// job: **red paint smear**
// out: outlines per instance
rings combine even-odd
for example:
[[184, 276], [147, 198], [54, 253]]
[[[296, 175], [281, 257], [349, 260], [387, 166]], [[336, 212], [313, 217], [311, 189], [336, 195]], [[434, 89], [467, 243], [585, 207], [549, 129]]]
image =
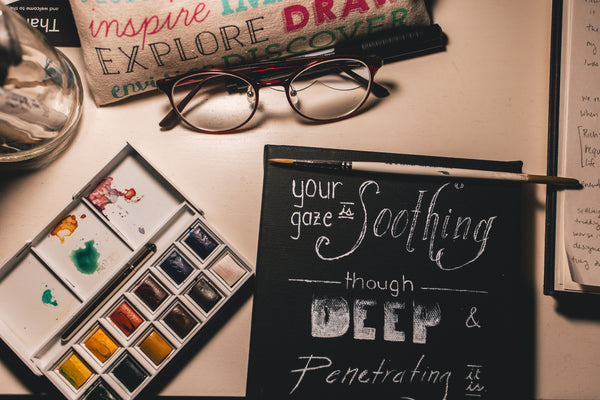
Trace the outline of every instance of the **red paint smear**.
[[126, 189], [126, 190], [123, 194], [124, 198], [128, 200], [132, 200], [132, 198], [136, 196], [136, 192], [135, 189], [131, 188], [132, 189]]
[[135, 202], [139, 202], [143, 196], [136, 198], [137, 194], [134, 188], [126, 189], [124, 191], [120, 191], [112, 187], [113, 177], [106, 177], [87, 198], [100, 210], [103, 211], [108, 204], [115, 203], [119, 197], [123, 197], [126, 201]]

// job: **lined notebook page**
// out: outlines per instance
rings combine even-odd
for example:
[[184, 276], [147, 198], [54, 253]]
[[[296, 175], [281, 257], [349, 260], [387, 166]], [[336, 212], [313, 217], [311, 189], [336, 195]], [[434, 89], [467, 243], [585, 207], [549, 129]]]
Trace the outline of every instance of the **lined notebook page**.
[[557, 282], [562, 282], [565, 289], [579, 290], [581, 285], [600, 286], [600, 2], [591, 0], [565, 0], [563, 12], [562, 57], [561, 76], [561, 109], [559, 133], [559, 174], [579, 179], [584, 187], [582, 190], [569, 190], [559, 193], [557, 225], [558, 231], [556, 247], [557, 263], [563, 267], [558, 269]]

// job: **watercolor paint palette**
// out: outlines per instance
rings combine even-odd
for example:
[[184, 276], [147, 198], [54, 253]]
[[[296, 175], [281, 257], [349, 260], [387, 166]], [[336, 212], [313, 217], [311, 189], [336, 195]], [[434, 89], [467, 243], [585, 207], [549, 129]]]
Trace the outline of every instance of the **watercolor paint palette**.
[[254, 275], [252, 267], [205, 219], [202, 212], [192, 204], [129, 144], [97, 173], [60, 213], [0, 268], [0, 301], [12, 307], [3, 307], [0, 329], [1, 337], [35, 374], [46, 376], [67, 399], [134, 399], [157, 375], [229, 302]]

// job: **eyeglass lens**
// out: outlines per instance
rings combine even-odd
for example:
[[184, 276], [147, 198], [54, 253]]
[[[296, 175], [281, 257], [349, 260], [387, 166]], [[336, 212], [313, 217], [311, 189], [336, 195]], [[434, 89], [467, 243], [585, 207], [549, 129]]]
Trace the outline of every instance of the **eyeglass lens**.
[[370, 84], [370, 71], [368, 66], [360, 61], [354, 60], [333, 60], [319, 63], [299, 73], [290, 83], [289, 96], [292, 105], [301, 114], [310, 119], [323, 121], [339, 119], [355, 111], [364, 101], [369, 94]]
[[203, 130], [217, 132], [235, 129], [244, 124], [253, 114], [256, 104], [256, 95], [252, 86], [249, 82], [238, 76], [219, 73], [201, 73], [178, 81], [173, 88], [173, 101], [180, 109], [180, 113], [186, 123]]
[[[292, 107], [300, 114], [309, 119], [323, 121], [333, 120], [344, 117], [352, 113], [361, 106], [369, 94], [371, 78], [369, 67], [361, 61], [350, 59], [336, 59], [317, 63], [301, 71], [293, 77], [289, 85], [287, 96]], [[257, 95], [251, 83], [239, 76], [222, 72], [208, 72], [197, 74], [180, 80], [173, 86], [173, 101], [183, 119], [189, 124], [201, 130], [216, 132], [234, 130], [247, 122], [252, 116], [256, 108]]]

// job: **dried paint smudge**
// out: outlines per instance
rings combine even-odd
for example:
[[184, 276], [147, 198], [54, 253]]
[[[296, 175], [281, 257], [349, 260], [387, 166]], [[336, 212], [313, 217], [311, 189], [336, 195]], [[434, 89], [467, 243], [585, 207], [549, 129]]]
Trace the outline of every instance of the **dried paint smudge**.
[[98, 268], [99, 264], [98, 262], [100, 254], [95, 247], [95, 240], [90, 240], [85, 243], [85, 247], [76, 249], [72, 251], [70, 257], [79, 272], [90, 275], [94, 273]]
[[52, 293], [52, 289], [45, 289], [42, 295], [42, 300], [43, 304], [55, 306], [55, 307], [59, 305], [58, 304]]
[[139, 202], [143, 196], [137, 196], [136, 190], [133, 188], [126, 189], [121, 191], [112, 187], [113, 177], [108, 177], [101, 182], [87, 198], [101, 211], [104, 211], [106, 206], [114, 203], [121, 197], [129, 202]]
[[64, 243], [65, 237], [71, 236], [78, 226], [78, 222], [75, 215], [69, 215], [60, 222], [54, 229], [51, 233], [51, 235], [56, 236], [60, 239], [61, 243]]

